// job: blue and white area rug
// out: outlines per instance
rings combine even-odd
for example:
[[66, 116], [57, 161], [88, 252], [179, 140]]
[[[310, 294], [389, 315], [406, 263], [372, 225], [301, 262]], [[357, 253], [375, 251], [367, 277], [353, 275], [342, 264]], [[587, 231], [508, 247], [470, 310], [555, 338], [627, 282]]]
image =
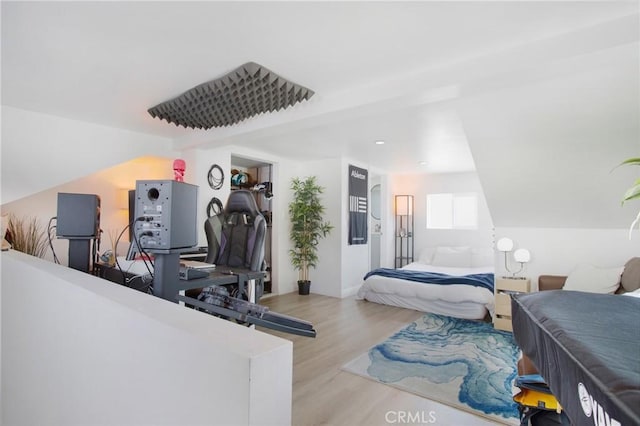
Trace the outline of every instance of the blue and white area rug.
[[362, 355], [343, 366], [344, 370], [418, 395], [501, 423], [519, 425], [517, 405], [512, 400], [514, 392], [513, 383], [517, 374], [516, 365], [520, 352], [511, 333], [495, 330], [492, 324], [431, 314], [427, 314], [422, 318], [416, 321]]

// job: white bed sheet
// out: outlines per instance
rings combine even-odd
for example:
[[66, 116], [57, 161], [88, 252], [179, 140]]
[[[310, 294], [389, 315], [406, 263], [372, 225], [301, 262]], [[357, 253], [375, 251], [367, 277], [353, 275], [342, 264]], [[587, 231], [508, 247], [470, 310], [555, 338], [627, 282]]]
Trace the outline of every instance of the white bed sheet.
[[[374, 275], [367, 278], [356, 294], [357, 299], [407, 308], [427, 312], [467, 319], [483, 319], [488, 311], [493, 317], [494, 309], [494, 294], [489, 289], [474, 286], [457, 284], [451, 285], [426, 284], [394, 278], [383, 277]], [[401, 268], [411, 270], [436, 272], [457, 276], [480, 273], [493, 273], [493, 267], [460, 268], [450, 267], [441, 267], [415, 262]]]

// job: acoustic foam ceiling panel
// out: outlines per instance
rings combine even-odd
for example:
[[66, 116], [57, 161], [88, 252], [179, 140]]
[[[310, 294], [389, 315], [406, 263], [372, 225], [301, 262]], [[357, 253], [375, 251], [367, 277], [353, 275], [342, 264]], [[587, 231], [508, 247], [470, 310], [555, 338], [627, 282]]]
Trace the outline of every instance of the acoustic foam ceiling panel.
[[199, 85], [175, 98], [152, 107], [148, 111], [152, 117], [162, 119], [179, 126], [202, 129], [232, 125], [248, 118], [262, 113], [276, 111], [293, 105], [298, 102], [309, 99], [314, 94], [312, 90], [288, 81], [259, 64], [248, 62], [222, 77]]

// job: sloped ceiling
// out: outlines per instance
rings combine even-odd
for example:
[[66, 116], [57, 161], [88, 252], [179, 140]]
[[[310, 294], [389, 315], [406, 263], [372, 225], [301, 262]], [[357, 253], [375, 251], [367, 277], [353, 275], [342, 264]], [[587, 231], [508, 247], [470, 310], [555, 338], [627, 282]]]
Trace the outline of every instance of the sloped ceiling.
[[547, 65], [546, 77], [511, 82], [509, 86], [468, 97], [458, 104], [467, 137], [496, 227], [542, 227], [623, 228], [630, 225], [638, 211], [638, 205], [632, 202], [621, 206], [622, 195], [639, 176], [637, 167], [617, 167], [623, 160], [640, 155], [640, 67], [639, 47], [637, 42], [601, 50]]

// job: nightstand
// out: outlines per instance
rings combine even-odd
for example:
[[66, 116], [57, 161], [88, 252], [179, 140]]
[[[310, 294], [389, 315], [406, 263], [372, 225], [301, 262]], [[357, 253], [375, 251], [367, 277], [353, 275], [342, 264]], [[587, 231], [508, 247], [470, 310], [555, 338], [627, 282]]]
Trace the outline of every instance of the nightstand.
[[495, 288], [495, 304], [494, 327], [501, 330], [512, 331], [511, 304], [511, 300], [510, 295], [514, 293], [528, 293], [530, 290], [530, 279], [518, 278], [509, 278], [503, 277], [496, 279]]

